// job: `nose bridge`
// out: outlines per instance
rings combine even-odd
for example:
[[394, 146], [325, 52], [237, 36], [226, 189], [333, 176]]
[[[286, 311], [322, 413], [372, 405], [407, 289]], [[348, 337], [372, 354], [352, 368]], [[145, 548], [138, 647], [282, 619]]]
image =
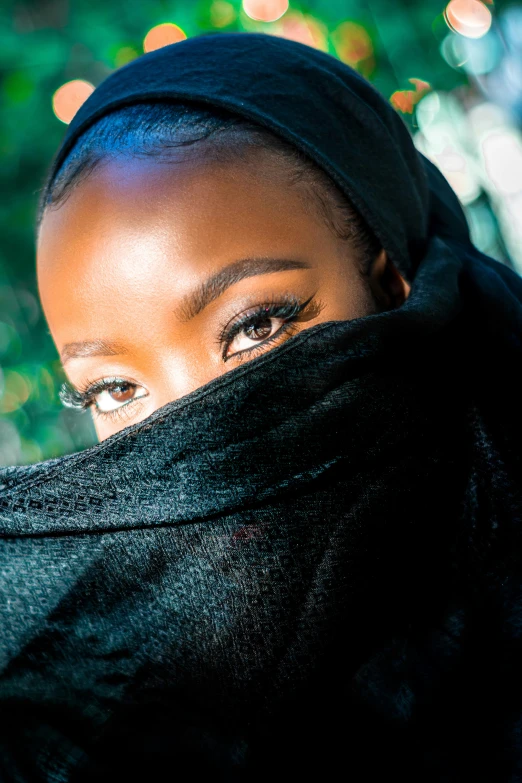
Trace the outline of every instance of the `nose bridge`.
[[157, 407], [161, 407], [168, 402], [178, 399], [203, 386], [225, 371], [216, 365], [207, 358], [200, 356], [196, 350], [187, 346], [186, 349], [180, 348], [173, 350], [158, 360], [156, 367], [157, 381], [156, 385], [157, 393]]

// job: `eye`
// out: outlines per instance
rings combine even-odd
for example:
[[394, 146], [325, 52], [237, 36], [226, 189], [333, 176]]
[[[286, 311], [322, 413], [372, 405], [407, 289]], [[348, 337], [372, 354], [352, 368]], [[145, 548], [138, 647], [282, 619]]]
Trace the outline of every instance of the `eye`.
[[125, 383], [113, 384], [108, 385], [105, 389], [95, 395], [95, 404], [98, 411], [104, 413], [116, 410], [126, 404], [135, 400], [139, 399], [144, 395], [138, 396], [137, 391], [140, 387], [126, 381]]
[[[286, 297], [279, 301], [274, 301], [257, 306], [239, 317], [233, 323], [222, 328], [218, 342], [223, 346], [222, 351], [223, 360], [227, 361], [232, 358], [240, 358], [265, 349], [268, 345], [284, 336], [294, 332], [299, 328], [295, 322], [298, 317], [312, 300], [313, 296], [301, 303], [294, 295]], [[322, 308], [322, 304], [314, 304], [315, 316]]]
[[102, 417], [115, 418], [122, 416], [122, 409], [125, 408], [125, 414], [129, 414], [129, 409], [134, 403], [149, 395], [144, 388], [128, 380], [120, 378], [106, 378], [95, 381], [87, 381], [83, 387], [78, 389], [68, 383], [64, 383], [59, 393], [59, 397], [65, 406], [84, 410], [92, 406], [95, 415]]
[[243, 328], [241, 333], [237, 334], [232, 340], [227, 351], [227, 357], [237, 353], [241, 353], [268, 339], [280, 330], [281, 326], [285, 323], [284, 319], [267, 316], [260, 316], [255, 323], [251, 323]]

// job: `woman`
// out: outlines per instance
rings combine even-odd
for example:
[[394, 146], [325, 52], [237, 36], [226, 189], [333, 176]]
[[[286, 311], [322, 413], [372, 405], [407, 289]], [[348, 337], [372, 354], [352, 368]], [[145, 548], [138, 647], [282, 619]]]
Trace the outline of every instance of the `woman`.
[[37, 260], [40, 295], [48, 323], [73, 387], [63, 389], [62, 398], [69, 406], [90, 407], [100, 440], [145, 417], [170, 400], [177, 399], [304, 328], [332, 319], [352, 319], [402, 304], [410, 288], [378, 242], [327, 175], [286, 142], [253, 123], [224, 112], [180, 104], [140, 103], [119, 108], [95, 122], [81, 137], [57, 179], [49, 184], [42, 202]]
[[96, 89], [71, 122], [42, 191], [37, 230], [37, 273], [43, 308], [69, 380], [61, 392], [64, 403], [92, 411], [100, 443], [77, 454], [0, 471], [1, 585], [0, 770], [5, 781], [161, 780], [181, 773], [227, 781], [343, 776], [358, 781], [400, 776], [403, 781], [515, 781], [521, 777], [520, 419], [515, 375], [520, 357], [522, 284], [516, 274], [473, 247], [459, 202], [445, 180], [414, 147], [408, 129], [386, 100], [353, 70], [323, 52], [268, 34], [202, 35], [146, 55], [113, 73]]

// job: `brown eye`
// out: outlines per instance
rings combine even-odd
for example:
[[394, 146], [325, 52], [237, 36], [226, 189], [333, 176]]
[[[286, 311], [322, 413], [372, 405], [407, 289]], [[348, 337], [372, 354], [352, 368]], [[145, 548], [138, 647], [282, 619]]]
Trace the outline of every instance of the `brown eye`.
[[122, 403], [126, 402], [133, 398], [135, 386], [134, 388], [131, 384], [126, 384], [119, 387], [116, 387], [112, 390], [108, 392], [112, 399], [113, 399], [117, 402]]
[[104, 414], [115, 410], [122, 406], [142, 397], [147, 395], [145, 394], [136, 395], [136, 389], [143, 388], [130, 383], [125, 383], [115, 384], [113, 383], [105, 389], [94, 396], [97, 410]]
[[253, 347], [252, 342], [256, 343], [266, 340], [276, 332], [286, 320], [282, 318], [268, 317], [264, 315], [258, 318], [256, 322], [246, 325], [234, 337], [230, 343], [227, 352], [227, 356], [231, 357], [234, 353], [238, 353]]
[[251, 325], [244, 330], [247, 335], [249, 339], [257, 340], [264, 339], [269, 336], [272, 330], [271, 319], [267, 319], [263, 322], [260, 322], [256, 325]]

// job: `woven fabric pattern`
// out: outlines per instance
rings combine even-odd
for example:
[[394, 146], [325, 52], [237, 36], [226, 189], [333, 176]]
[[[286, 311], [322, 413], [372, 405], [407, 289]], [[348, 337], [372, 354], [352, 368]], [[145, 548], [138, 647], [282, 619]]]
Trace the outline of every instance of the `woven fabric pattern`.
[[192, 97], [232, 108], [275, 129], [309, 151], [364, 208], [384, 245], [413, 277], [410, 297], [397, 309], [353, 320], [318, 323], [87, 450], [33, 465], [0, 469], [0, 783], [154, 782], [184, 777], [246, 783], [303, 779], [398, 780], [409, 783], [511, 783], [522, 780], [521, 422], [518, 377], [522, 348], [522, 280], [513, 272], [479, 252], [470, 242], [464, 215], [449, 184], [415, 150], [406, 128], [384, 99], [351, 69], [323, 53], [284, 39], [248, 34], [198, 37], [144, 56], [114, 73], [91, 95], [69, 127], [55, 166], [90, 122], [115, 106], [144, 97]]

